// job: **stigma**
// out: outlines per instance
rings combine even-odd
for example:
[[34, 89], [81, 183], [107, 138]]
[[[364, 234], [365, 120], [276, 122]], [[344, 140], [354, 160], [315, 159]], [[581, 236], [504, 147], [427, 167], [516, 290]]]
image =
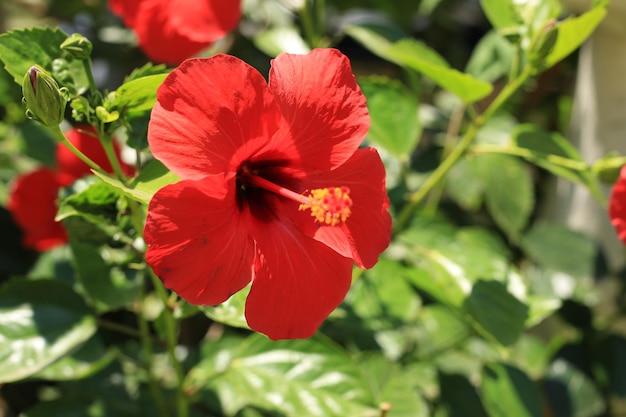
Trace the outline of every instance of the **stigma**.
[[303, 199], [303, 203], [299, 206], [299, 210], [303, 210], [310, 209], [316, 223], [323, 225], [335, 226], [345, 222], [351, 214], [352, 200], [349, 194], [349, 189], [346, 187], [331, 187], [327, 188], [314, 189], [310, 191], [308, 196]]

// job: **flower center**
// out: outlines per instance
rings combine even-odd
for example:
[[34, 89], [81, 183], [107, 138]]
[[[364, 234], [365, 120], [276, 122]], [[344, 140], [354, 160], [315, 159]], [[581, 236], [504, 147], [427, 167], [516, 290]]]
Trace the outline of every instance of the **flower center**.
[[344, 186], [314, 189], [310, 191], [307, 195], [300, 194], [271, 182], [263, 178], [248, 171], [245, 171], [240, 174], [240, 178], [244, 184], [255, 186], [266, 190], [296, 202], [300, 203], [299, 210], [303, 210], [310, 209], [316, 223], [325, 225], [336, 226], [346, 221], [351, 214], [352, 200], [349, 194], [349, 188]]
[[303, 210], [310, 209], [312, 215], [318, 223], [334, 226], [341, 223], [345, 222], [351, 213], [352, 200], [349, 195], [349, 189], [346, 187], [332, 187], [330, 188], [313, 189], [307, 198], [308, 202], [303, 203], [299, 206], [299, 210]]

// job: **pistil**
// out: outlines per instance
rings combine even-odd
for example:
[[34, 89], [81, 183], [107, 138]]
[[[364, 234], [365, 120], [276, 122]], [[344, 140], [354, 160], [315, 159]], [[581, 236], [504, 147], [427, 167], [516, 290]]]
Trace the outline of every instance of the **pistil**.
[[322, 225], [336, 226], [346, 221], [349, 217], [351, 213], [352, 201], [349, 190], [346, 186], [314, 189], [310, 191], [307, 195], [300, 194], [272, 182], [248, 171], [244, 171], [240, 176], [240, 178], [244, 184], [254, 186], [268, 191], [291, 200], [300, 204], [299, 210], [311, 209], [311, 215], [317, 224]]

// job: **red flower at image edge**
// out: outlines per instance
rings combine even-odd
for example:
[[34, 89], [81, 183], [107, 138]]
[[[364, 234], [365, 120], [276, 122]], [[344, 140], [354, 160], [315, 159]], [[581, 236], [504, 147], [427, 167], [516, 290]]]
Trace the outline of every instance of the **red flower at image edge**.
[[[10, 191], [7, 207], [15, 221], [22, 231], [24, 246], [42, 252], [64, 244], [68, 241], [68, 236], [61, 223], [56, 221], [58, 192], [61, 188], [69, 185], [79, 178], [91, 174], [90, 167], [83, 162], [66, 147], [62, 145], [57, 145], [56, 154], [56, 165], [55, 169], [44, 167], [19, 176], [13, 181]], [[98, 139], [93, 136], [94, 130], [88, 126], [82, 126], [66, 132], [66, 136], [70, 142], [108, 172], [112, 172], [112, 168]], [[122, 168], [127, 174], [131, 175], [133, 171], [132, 167], [122, 164]], [[119, 147], [115, 148], [119, 159]]]
[[114, 13], [123, 18], [125, 25], [133, 29], [137, 36], [139, 45], [150, 59], [168, 64], [177, 64], [203, 50], [235, 28], [241, 18], [241, 0], [108, 0], [109, 7]]
[[620, 175], [613, 187], [610, 198], [609, 205], [609, 216], [620, 240], [626, 244], [626, 165], [620, 170]]
[[168, 287], [192, 304], [218, 305], [253, 281], [244, 309], [249, 327], [274, 339], [311, 337], [322, 322], [343, 300], [350, 286], [353, 261], [361, 268], [371, 268], [390, 241], [391, 223], [385, 186], [385, 170], [378, 153], [372, 148], [358, 149], [370, 126], [365, 98], [355, 81], [348, 59], [335, 49], [317, 49], [306, 55], [282, 54], [272, 61], [269, 86], [255, 69], [237, 58], [225, 55], [187, 60], [170, 74], [158, 91], [148, 130], [148, 139], [152, 153], [183, 180], [160, 189], [150, 202], [145, 230], [148, 263]]

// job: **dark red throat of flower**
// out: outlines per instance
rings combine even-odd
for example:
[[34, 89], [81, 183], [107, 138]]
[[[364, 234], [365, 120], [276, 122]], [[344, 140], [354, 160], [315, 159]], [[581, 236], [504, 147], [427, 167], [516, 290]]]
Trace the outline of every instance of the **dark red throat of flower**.
[[249, 172], [242, 175], [245, 184], [252, 185], [261, 188], [296, 202], [300, 203], [299, 210], [305, 210], [310, 209], [316, 223], [323, 225], [336, 226], [346, 221], [351, 214], [352, 200], [349, 194], [349, 188], [344, 186], [314, 189], [304, 194], [300, 194], [271, 182]]

